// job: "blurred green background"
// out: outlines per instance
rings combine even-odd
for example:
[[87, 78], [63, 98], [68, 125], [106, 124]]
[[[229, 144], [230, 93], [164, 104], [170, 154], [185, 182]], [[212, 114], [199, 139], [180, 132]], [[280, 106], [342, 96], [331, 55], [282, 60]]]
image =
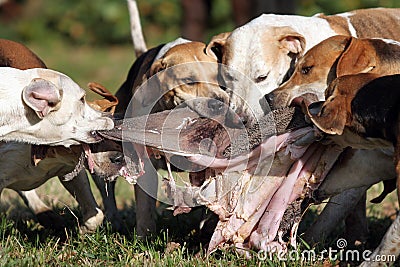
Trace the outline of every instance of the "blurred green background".
[[[95, 81], [103, 84], [112, 91], [116, 91], [124, 80], [129, 69], [135, 58], [131, 43], [128, 8], [125, 0], [31, 0], [0, 0], [0, 37], [17, 41], [24, 43], [40, 56], [50, 68], [63, 72], [70, 76], [84, 88], [88, 82]], [[173, 40], [181, 35], [182, 8], [179, 0], [138, 0], [139, 10], [148, 48]], [[302, 15], [311, 15], [321, 12], [328, 14], [347, 11], [359, 8], [376, 7], [400, 7], [400, 0], [296, 0], [296, 13]], [[211, 0], [213, 4], [211, 18], [208, 24], [205, 43], [215, 34], [234, 29], [230, 0]], [[89, 99], [93, 96], [89, 93]]]

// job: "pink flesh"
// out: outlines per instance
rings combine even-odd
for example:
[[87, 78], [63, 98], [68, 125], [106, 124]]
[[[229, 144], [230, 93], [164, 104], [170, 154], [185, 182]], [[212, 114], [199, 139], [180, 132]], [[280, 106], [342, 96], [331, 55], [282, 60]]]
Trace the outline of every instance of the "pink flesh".
[[[288, 205], [301, 196], [310, 177], [319, 177], [318, 184], [321, 182], [335, 162], [341, 151], [332, 146], [323, 146], [319, 144], [314, 144], [309, 147], [297, 147], [289, 144], [311, 130], [304, 130], [294, 133], [295, 138], [286, 135], [283, 142], [278, 143], [277, 147], [281, 149], [276, 155], [284, 151], [289, 152], [289, 158], [301, 158], [290, 167], [292, 161], [288, 159], [281, 159], [280, 163], [277, 163], [278, 167], [272, 167], [262, 186], [257, 191], [258, 194], [252, 194], [242, 191], [244, 204], [240, 209], [236, 207], [230, 218], [219, 222], [209, 244], [208, 253], [210, 253], [220, 246], [228, 242], [232, 242], [239, 247], [252, 247], [260, 249], [270, 249], [272, 246], [281, 250], [287, 245], [275, 240], [283, 215]], [[250, 236], [250, 244], [244, 245], [244, 240]], [[257, 223], [259, 223], [256, 231], [252, 230]], [[281, 164], [284, 162], [289, 163], [289, 165]], [[290, 174], [285, 180], [286, 173]], [[246, 163], [247, 167], [252, 164]]]
[[[292, 163], [289, 158], [289, 165], [282, 168], [280, 164], [273, 166], [269, 173], [269, 176], [265, 177], [264, 181], [261, 186], [257, 191], [256, 194], [252, 194], [252, 198], [247, 198], [242, 207], [237, 207], [233, 213], [229, 220], [220, 221], [215, 230], [209, 244], [208, 253], [212, 252], [221, 244], [233, 238], [238, 242], [242, 242], [249, 234], [259, 220], [269, 202], [276, 191], [280, 186], [289, 167]], [[242, 168], [250, 166], [253, 167], [248, 161], [258, 163], [267, 157], [271, 155], [272, 148], [277, 147], [283, 148], [288, 145], [291, 141], [296, 140], [312, 130], [310, 129], [301, 129], [297, 131], [283, 134], [273, 138], [269, 138], [247, 156], [241, 156], [233, 159], [234, 163]], [[201, 156], [196, 158], [192, 157], [191, 160], [196, 160], [197, 164], [206, 162], [209, 163], [213, 161], [212, 167], [225, 168], [231, 163], [227, 160], [213, 159], [209, 157], [204, 161], [205, 157]], [[257, 210], [249, 216], [243, 216], [243, 212], [249, 212]], [[222, 208], [214, 204], [211, 209], [216, 211]], [[240, 165], [240, 159], [245, 160], [245, 164]], [[249, 192], [242, 192], [243, 195], [249, 196]], [[230, 166], [230, 171], [237, 170]], [[285, 162], [288, 163], [287, 159]]]
[[230, 159], [225, 159], [212, 157], [204, 155], [197, 155], [189, 157], [189, 160], [199, 165], [208, 167], [216, 169], [222, 169], [226, 172], [241, 171], [250, 169], [254, 163], [258, 163], [268, 157], [272, 155], [281, 148], [286, 146], [312, 130], [311, 128], [307, 127], [308, 128], [303, 128], [296, 131], [287, 133], [277, 136], [272, 137], [265, 140], [261, 145], [257, 147], [249, 153], [244, 155], [238, 156], [234, 158]]
[[[272, 179], [265, 182], [260, 189], [264, 194], [257, 194], [255, 198], [249, 199], [244, 203], [246, 205], [241, 208], [236, 206], [231, 217], [227, 220], [223, 221], [219, 221], [217, 227], [214, 232], [209, 245], [208, 251], [209, 253], [216, 249], [220, 244], [226, 241], [231, 239], [240, 228], [246, 223], [250, 221], [256, 223], [258, 220], [257, 215], [253, 215], [248, 219], [242, 217], [242, 211], [250, 211], [259, 208], [259, 210], [264, 211], [263, 204], [268, 203], [273, 193], [280, 185], [283, 179], [283, 175], [281, 179]], [[234, 238], [237, 239], [238, 237]]]
[[82, 146], [84, 150], [87, 160], [90, 173], [93, 173], [94, 171], [94, 165], [95, 165], [91, 152], [89, 145], [86, 144], [82, 144]]
[[314, 153], [308, 160], [299, 174], [296, 182], [293, 188], [291, 195], [289, 199], [289, 203], [291, 203], [300, 197], [301, 197], [303, 190], [304, 192], [304, 187], [309, 180], [313, 172], [316, 168], [321, 158], [323, 152], [325, 152], [325, 147], [320, 145], [317, 145], [317, 146]]
[[264, 214], [259, 223], [257, 230], [251, 234], [250, 239], [251, 245], [257, 248], [261, 248], [264, 242], [268, 243], [273, 241], [276, 235], [279, 228], [280, 222], [287, 207], [289, 203], [289, 198], [291, 194], [298, 177], [304, 165], [314, 152], [316, 148], [313, 146], [308, 149], [306, 153], [300, 160], [296, 161], [290, 170], [287, 177], [280, 187], [273, 196]]
[[282, 183], [285, 176], [293, 162], [287, 154], [286, 156], [283, 150], [276, 153], [276, 157], [283, 159], [283, 164], [279, 163], [279, 160], [275, 160], [268, 175], [260, 186], [255, 192], [241, 191], [240, 193], [246, 198], [242, 206], [237, 206], [229, 219], [230, 220], [221, 220], [218, 224], [209, 244], [208, 253], [210, 253], [226, 241], [232, 239], [234, 243], [242, 243], [250, 234], [252, 230], [257, 223], [264, 212], [272, 197]]

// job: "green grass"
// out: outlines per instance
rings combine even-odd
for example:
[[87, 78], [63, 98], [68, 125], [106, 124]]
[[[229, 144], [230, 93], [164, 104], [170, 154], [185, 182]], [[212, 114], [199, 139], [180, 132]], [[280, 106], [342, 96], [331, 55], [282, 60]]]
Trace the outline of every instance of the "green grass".
[[[82, 236], [68, 236], [67, 240], [63, 242], [58, 238], [51, 237], [43, 238], [31, 236], [27, 233], [16, 228], [15, 223], [3, 218], [0, 223], [2, 235], [0, 261], [0, 266], [46, 266], [117, 266], [260, 266], [276, 266], [280, 262], [276, 259], [261, 260], [256, 257], [247, 259], [232, 250], [222, 251], [207, 257], [202, 253], [194, 254], [186, 244], [177, 245], [170, 240], [166, 232], [161, 232], [159, 236], [149, 243], [111, 232], [109, 228], [105, 227], [92, 234], [86, 234]], [[288, 262], [287, 266], [314, 266], [307, 264], [302, 264], [298, 262]]]
[[[158, 207], [158, 235], [149, 243], [136, 239], [133, 228], [135, 221], [133, 187], [122, 179], [118, 180], [116, 191], [118, 209], [123, 217], [129, 229], [128, 233], [122, 234], [113, 232], [110, 225], [106, 224], [92, 234], [79, 235], [77, 232], [78, 220], [81, 220], [79, 210], [74, 200], [62, 187], [57, 179], [52, 179], [37, 190], [43, 200], [54, 207], [55, 211], [62, 215], [67, 223], [66, 233], [55, 233], [45, 229], [37, 223], [35, 218], [21, 201], [16, 193], [7, 189], [2, 193], [0, 216], [0, 233], [1, 237], [0, 250], [0, 266], [97, 266], [226, 266], [331, 266], [329, 261], [316, 260], [312, 262], [292, 261], [283, 262], [276, 259], [263, 260], [258, 258], [256, 253], [251, 259], [247, 259], [232, 248], [217, 252], [208, 257], [202, 252], [198, 234], [195, 226], [199, 221], [201, 212], [199, 208], [190, 214], [173, 217], [164, 204]], [[371, 236], [367, 247], [374, 247], [394, 217], [397, 207], [395, 194], [391, 193], [383, 203], [368, 207]], [[320, 251], [335, 242], [341, 236], [339, 231], [324, 242], [320, 248], [314, 249]], [[377, 195], [382, 188], [380, 184], [370, 190], [368, 199]], [[93, 187], [96, 200], [101, 203], [99, 192]], [[308, 216], [314, 217], [318, 209], [314, 207]], [[298, 250], [300, 254], [307, 246], [303, 245]]]

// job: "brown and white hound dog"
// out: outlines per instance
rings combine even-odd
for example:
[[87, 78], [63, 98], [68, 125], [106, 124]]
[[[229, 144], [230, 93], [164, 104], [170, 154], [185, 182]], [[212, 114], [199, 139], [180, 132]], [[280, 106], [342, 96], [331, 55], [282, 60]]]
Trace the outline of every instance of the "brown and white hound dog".
[[[169, 109], [173, 109], [180, 105], [186, 105], [200, 114], [209, 117], [224, 115], [227, 109], [228, 97], [227, 93], [220, 88], [217, 80], [218, 70], [217, 60], [205, 53], [206, 45], [200, 42], [194, 42], [179, 38], [174, 41], [151, 49], [136, 59], [129, 72], [126, 80], [117, 91], [116, 95], [120, 102], [116, 109], [116, 113], [121, 113], [127, 116], [136, 116]], [[158, 184], [156, 171], [161, 168], [166, 169], [165, 161], [152, 157], [144, 159], [144, 175], [138, 179], [135, 187], [136, 209], [136, 233], [142, 237], [155, 232], [156, 228], [154, 217]]]
[[[387, 147], [394, 146], [394, 160], [397, 177], [397, 192], [400, 201], [400, 87], [400, 74], [385, 76], [380, 76], [375, 74], [368, 73], [364, 74], [348, 75], [339, 77], [332, 82], [327, 89], [326, 94], [327, 100], [313, 103], [307, 107], [307, 113], [314, 124], [323, 132], [328, 134], [330, 139], [336, 143], [355, 148], [368, 149]], [[400, 255], [400, 216], [397, 217], [386, 233], [380, 244], [370, 257], [372, 259], [377, 256]], [[374, 262], [383, 266], [384, 262]]]

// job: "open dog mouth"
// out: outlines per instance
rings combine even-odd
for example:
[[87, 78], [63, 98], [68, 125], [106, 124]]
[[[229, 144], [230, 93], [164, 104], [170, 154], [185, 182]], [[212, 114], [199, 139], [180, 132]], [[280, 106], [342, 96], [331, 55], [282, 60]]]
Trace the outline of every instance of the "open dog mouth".
[[210, 241], [208, 249], [209, 253], [222, 246], [233, 245], [241, 249], [268, 249], [273, 247], [283, 251], [288, 243], [283, 240], [284, 231], [290, 231], [289, 243], [295, 246], [297, 222], [289, 227], [284, 220], [286, 211], [292, 207], [298, 210], [298, 205], [306, 196], [310, 196], [322, 181], [342, 151], [333, 145], [323, 145], [315, 142], [314, 130], [304, 119], [304, 114], [297, 108], [292, 107], [272, 111], [260, 120], [254, 128], [244, 129], [231, 129], [209, 118], [201, 118], [188, 108], [162, 112], [125, 120], [121, 125], [110, 131], [100, 131], [101, 135], [107, 138], [113, 138], [148, 146], [160, 151], [186, 157], [193, 165], [203, 167], [191, 170], [204, 170], [191, 177], [198, 177], [191, 181], [192, 185], [178, 186], [171, 173], [166, 181], [166, 191], [173, 204], [176, 214], [189, 211], [192, 206], [205, 205], [219, 216], [219, 222]]

